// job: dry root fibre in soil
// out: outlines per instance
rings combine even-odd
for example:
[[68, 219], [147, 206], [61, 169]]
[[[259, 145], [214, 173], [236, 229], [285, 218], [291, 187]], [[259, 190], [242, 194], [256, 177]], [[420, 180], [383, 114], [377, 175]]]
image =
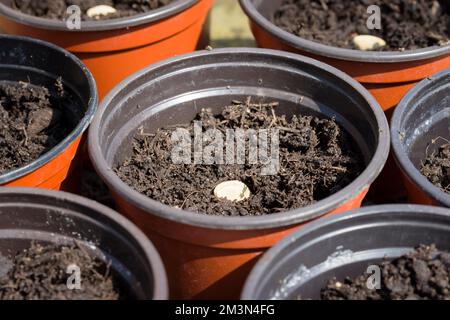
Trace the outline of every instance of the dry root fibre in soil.
[[441, 138], [437, 138], [431, 142], [431, 145], [434, 145], [438, 142], [444, 141], [445, 143], [440, 147], [435, 152], [427, 153], [426, 157], [422, 165], [421, 170], [422, 174], [432, 183], [443, 191], [450, 195], [450, 141], [446, 139]]
[[[92, 257], [81, 244], [75, 244], [71, 246], [43, 245], [33, 243], [30, 248], [17, 253], [11, 261], [0, 255], [0, 300], [119, 300], [119, 294], [114, 285], [109, 266], [97, 259]], [[80, 289], [72, 290], [67, 285], [75, 283], [69, 278], [74, 272], [71, 266], [80, 267], [81, 285]]]
[[[194, 164], [192, 157], [192, 164], [174, 164], [171, 155], [174, 145], [171, 137], [176, 127], [158, 129], [155, 134], [149, 134], [142, 131], [134, 139], [131, 156], [116, 166], [115, 171], [122, 180], [139, 192], [162, 203], [176, 208], [209, 215], [240, 216], [263, 215], [282, 212], [310, 205], [342, 189], [354, 180], [363, 169], [362, 155], [349, 135], [332, 119], [322, 119], [309, 115], [295, 115], [291, 118], [276, 114], [279, 103], [251, 103], [250, 99], [245, 102], [235, 101], [224, 108], [221, 114], [214, 114], [208, 109], [203, 109], [197, 116], [196, 121], [201, 121], [203, 132], [212, 128], [224, 133], [229, 129], [243, 129], [246, 134], [243, 139], [248, 147], [250, 136], [248, 129], [266, 129], [272, 132], [279, 130], [279, 170], [273, 175], [261, 175], [263, 164], [249, 164], [249, 160], [242, 164]], [[250, 190], [250, 197], [240, 202], [217, 198], [214, 193], [216, 186], [223, 182], [237, 180], [243, 182]], [[195, 127], [194, 122], [181, 126], [188, 131], [191, 138], [195, 139]], [[222, 147], [224, 155], [227, 151], [225, 142]], [[248, 148], [246, 148], [246, 159], [248, 160]]]
[[[373, 35], [384, 39], [387, 44], [377, 50], [386, 51], [399, 51], [424, 48], [432, 46], [449, 44], [450, 36], [450, 2], [443, 0], [284, 0], [272, 18], [273, 23], [285, 30], [302, 38], [337, 47], [355, 49], [352, 39], [357, 35]], [[370, 30], [367, 26], [367, 22], [371, 14], [367, 13], [368, 7], [375, 4], [381, 8], [381, 29]]]
[[392, 261], [385, 261], [380, 265], [381, 275], [381, 289], [371, 289], [367, 286], [368, 276], [367, 274], [354, 278], [348, 278], [342, 283], [332, 279], [327, 286], [322, 291], [322, 299], [327, 300], [441, 300], [450, 300], [450, 254], [447, 252], [439, 252], [435, 246], [426, 246], [422, 245], [412, 252], [406, 255]]
[[[67, 10], [69, 6], [76, 5], [81, 9], [81, 18], [86, 21], [90, 20], [109, 19], [128, 17], [147, 12], [169, 4], [175, 0], [14, 0], [11, 7], [24, 13], [30, 15], [50, 19], [62, 20], [69, 17]], [[115, 8], [116, 12], [110, 14], [92, 17], [87, 16], [88, 9], [101, 5], [106, 5]]]
[[29, 83], [19, 82], [0, 81], [0, 175], [24, 166], [30, 163], [49, 151], [67, 137], [76, 126], [83, 116], [78, 106], [79, 102], [71, 93], [65, 90], [62, 80], [60, 78], [56, 83], [48, 87], [34, 85]]

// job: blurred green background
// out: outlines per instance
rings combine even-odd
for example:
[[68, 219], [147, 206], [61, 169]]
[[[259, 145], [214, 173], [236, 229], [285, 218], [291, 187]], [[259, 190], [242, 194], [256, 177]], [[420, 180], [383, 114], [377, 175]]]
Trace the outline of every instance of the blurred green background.
[[235, 46], [254, 47], [255, 43], [253, 36], [250, 29], [248, 20], [241, 8], [238, 0], [215, 0], [214, 6], [210, 14], [209, 21], [205, 26], [206, 30], [204, 31], [209, 31], [210, 39], [210, 45], [214, 48]]

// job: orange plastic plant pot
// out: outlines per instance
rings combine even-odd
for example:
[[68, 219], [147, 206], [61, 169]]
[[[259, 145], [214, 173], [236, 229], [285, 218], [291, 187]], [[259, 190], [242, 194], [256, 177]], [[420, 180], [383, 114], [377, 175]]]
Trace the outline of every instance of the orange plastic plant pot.
[[0, 4], [0, 28], [9, 34], [24, 35], [48, 41], [58, 45], [77, 55], [89, 68], [97, 82], [100, 99], [118, 83], [135, 72], [157, 61], [176, 55], [194, 51], [201, 35], [202, 28], [212, 4], [212, 0], [182, 0], [145, 14], [127, 18], [96, 22], [85, 22], [81, 24], [81, 30], [69, 30], [64, 22], [50, 20], [28, 16], [8, 7], [10, 0], [4, 0]]
[[[236, 231], [205, 228], [184, 225], [184, 224], [159, 218], [146, 212], [127, 202], [121, 196], [115, 196], [119, 211], [141, 228], [156, 246], [162, 257], [170, 279], [171, 298], [184, 300], [191, 299], [203, 300], [208, 299], [238, 299], [245, 280], [260, 256], [267, 250], [287, 235], [301, 227], [304, 223], [286, 227], [258, 230]], [[331, 215], [359, 208], [368, 190], [364, 190], [360, 195], [344, 204], [332, 212], [324, 215]]]
[[[323, 289], [330, 280], [343, 283], [349, 278], [353, 278], [363, 274], [371, 274], [376, 276], [365, 275], [366, 279], [373, 279], [378, 276], [378, 272], [368, 272], [368, 266], [377, 266], [382, 261], [392, 261], [412, 251], [420, 244], [433, 244], [442, 251], [450, 250], [448, 235], [450, 227], [450, 210], [428, 206], [408, 205], [391, 205], [372, 206], [319, 220], [288, 236], [266, 253], [251, 272], [241, 296], [242, 300], [260, 301], [275, 300], [298, 300], [301, 296], [302, 302], [298, 303], [299, 307], [307, 301], [322, 300]], [[362, 301], [367, 297], [360, 296]]]
[[[420, 169], [427, 155], [437, 152], [438, 148], [448, 143], [450, 135], [450, 107], [448, 103], [450, 92], [450, 68], [422, 81], [407, 93], [395, 110], [391, 122], [392, 148], [396, 162], [401, 170], [405, 187], [408, 193], [409, 200], [413, 203], [422, 204], [431, 204], [450, 208], [450, 195], [432, 183], [422, 174]], [[441, 169], [445, 175], [444, 164]]]
[[345, 72], [364, 85], [377, 100], [383, 109], [388, 115], [392, 114], [393, 110], [407, 92], [419, 82], [425, 78], [432, 75], [437, 72], [450, 67], [450, 48], [441, 55], [435, 58], [419, 60], [420, 61], [375, 63], [371, 62], [354, 61], [342, 59], [337, 59], [304, 50], [298, 49], [283, 42], [279, 39], [269, 34], [256, 23], [252, 23], [252, 29], [259, 46], [263, 48], [270, 48], [293, 52], [308, 56], [320, 60], [337, 68]]
[[422, 190], [420, 190], [418, 186], [411, 182], [409, 178], [403, 175], [403, 182], [405, 187], [407, 191], [408, 199], [410, 203], [428, 205], [436, 205], [437, 203], [429, 196]]
[[404, 187], [403, 180], [401, 179], [402, 175], [401, 171], [395, 161], [391, 151], [385, 166], [379, 176], [374, 182], [371, 186], [370, 190], [367, 196], [367, 200], [372, 203], [380, 204], [384, 204], [397, 203], [404, 200], [407, 196], [407, 193]]
[[[60, 143], [41, 157], [25, 166], [0, 175], [0, 186], [25, 187], [33, 187], [59, 190], [70, 171], [84, 132], [90, 124], [96, 110], [98, 101], [95, 82], [91, 74], [78, 58], [66, 51], [52, 44], [29, 38], [0, 35], [0, 69], [5, 69], [0, 80], [19, 81], [30, 81], [37, 86], [42, 82], [48, 82], [50, 78], [55, 82], [60, 77], [79, 99], [79, 107], [84, 115], [71, 133]], [[47, 75], [43, 79], [42, 74]]]
[[[136, 74], [120, 84], [104, 98], [89, 132], [89, 152], [95, 169], [111, 190], [122, 213], [141, 227], [154, 242], [162, 254], [171, 278], [172, 298], [193, 299], [238, 298], [245, 277], [258, 256], [285, 235], [303, 224], [325, 215], [359, 207], [364, 196], [386, 162], [389, 149], [389, 130], [385, 115], [373, 97], [355, 80], [336, 69], [316, 60], [284, 52], [271, 50], [231, 48], [199, 52], [162, 61]], [[120, 180], [114, 170], [123, 161], [129, 158], [133, 152], [132, 141], [141, 128], [153, 134], [157, 129], [191, 122], [203, 106], [210, 108], [213, 113], [220, 114], [225, 106], [234, 100], [242, 101], [249, 97], [258, 101], [281, 101], [276, 111], [289, 118], [297, 114], [321, 113], [326, 117], [335, 117], [348, 131], [360, 148], [364, 159], [365, 170], [351, 183], [336, 193], [309, 206], [281, 213], [262, 216], [242, 217], [208, 216], [167, 206], [138, 192]]]
[[61, 190], [61, 185], [66, 179], [70, 171], [71, 164], [74, 158], [79, 145], [80, 140], [79, 138], [71, 144], [68, 148], [58, 155], [52, 160], [48, 162], [36, 170], [24, 176], [9, 182], [1, 186], [20, 187], [29, 187], [42, 188], [54, 190]]
[[[119, 284], [120, 300], [168, 300], [168, 286], [166, 274], [162, 261], [154, 246], [138, 228], [118, 213], [94, 201], [68, 193], [32, 188], [11, 188], [1, 187], [0, 192], [0, 237], [1, 241], [0, 252], [2, 259], [2, 272], [4, 268], [4, 257], [13, 261], [16, 253], [30, 247], [34, 242], [58, 246], [74, 243], [86, 249], [85, 253], [108, 266], [108, 270]], [[50, 288], [48, 284], [43, 280], [43, 287], [53, 294], [53, 299], [57, 300], [63, 297]], [[33, 279], [23, 279], [22, 286], [28, 288], [27, 284]], [[62, 269], [55, 266], [55, 270], [65, 273], [66, 269]], [[84, 284], [83, 270], [82, 275], [82, 287]], [[42, 273], [38, 276], [46, 278]], [[71, 261], [75, 263], [81, 261]]]
[[309, 56], [329, 64], [347, 73], [365, 86], [374, 96], [385, 111], [390, 112], [397, 105], [408, 90], [421, 80], [435, 73], [450, 67], [450, 46], [430, 48], [400, 52], [367, 52], [338, 48], [300, 38], [274, 25], [268, 18], [280, 4], [281, 0], [240, 0], [242, 8], [250, 18], [252, 31], [260, 47], [276, 49], [298, 53]]
[[[271, 22], [269, 18], [280, 4], [282, 0], [240, 0], [241, 6], [249, 18], [252, 30], [259, 47], [276, 49], [303, 54], [327, 63], [345, 72], [361, 83], [377, 100], [389, 119], [397, 105], [408, 91], [419, 82], [437, 72], [450, 67], [450, 46], [430, 48], [400, 52], [365, 52], [334, 47], [301, 38], [281, 29]], [[386, 203], [397, 200], [405, 195], [404, 189], [400, 177], [400, 172], [394, 163], [389, 161], [379, 178], [374, 184], [369, 197], [377, 202]]]

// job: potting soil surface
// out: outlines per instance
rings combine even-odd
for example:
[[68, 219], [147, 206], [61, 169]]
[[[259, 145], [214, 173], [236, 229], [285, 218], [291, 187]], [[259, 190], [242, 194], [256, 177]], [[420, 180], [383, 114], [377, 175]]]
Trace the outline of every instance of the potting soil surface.
[[[209, 129], [217, 129], [225, 135], [226, 129], [264, 129], [279, 130], [279, 169], [274, 175], [262, 175], [262, 168], [267, 164], [249, 164], [249, 160], [242, 164], [184, 164], [174, 164], [171, 155], [174, 145], [171, 138], [176, 128], [159, 129], [155, 134], [140, 133], [135, 137], [132, 155], [116, 167], [115, 171], [122, 180], [136, 190], [149, 197], [172, 207], [209, 215], [239, 216], [264, 215], [304, 207], [324, 198], [342, 189], [355, 179], [363, 169], [362, 155], [348, 134], [332, 119], [322, 119], [312, 116], [293, 116], [291, 120], [284, 116], [275, 115], [279, 103], [251, 103], [250, 99], [245, 102], [234, 101], [231, 105], [224, 108], [222, 114], [215, 115], [208, 109], [203, 109], [194, 120], [201, 121], [203, 132]], [[246, 184], [252, 195], [240, 203], [217, 198], [214, 194], [215, 187], [222, 182], [238, 180]], [[194, 122], [182, 126], [194, 137]], [[247, 135], [243, 140], [249, 145], [249, 131], [245, 131]], [[226, 143], [223, 143], [223, 154], [226, 155]], [[246, 147], [246, 157], [250, 153]], [[271, 138], [269, 133], [268, 138], [269, 144]]]
[[[44, 246], [33, 243], [30, 248], [18, 253], [7, 266], [8, 272], [2, 272], [2, 266], [0, 265], [0, 300], [119, 300], [119, 293], [114, 287], [113, 279], [110, 274], [109, 266], [90, 256], [81, 245], [75, 245], [70, 247], [51, 245]], [[75, 284], [69, 277], [73, 274], [69, 266], [76, 266], [80, 268], [81, 288], [72, 290], [68, 288], [68, 283]], [[2, 260], [0, 256], [0, 264]]]
[[[127, 17], [147, 12], [169, 4], [175, 0], [14, 0], [12, 3], [12, 7], [26, 14], [44, 18], [62, 20], [69, 17], [67, 10], [69, 6], [76, 5], [80, 7], [82, 13], [81, 18], [83, 20], [92, 20], [111, 19]], [[117, 11], [111, 14], [99, 16], [92, 18], [87, 15], [87, 10], [100, 5], [107, 5], [116, 9]]]
[[450, 253], [439, 252], [435, 246], [426, 246], [422, 245], [411, 253], [392, 261], [385, 261], [380, 265], [381, 273], [381, 289], [378, 290], [370, 289], [367, 285], [369, 275], [365, 274], [353, 279], [348, 278], [342, 283], [332, 279], [324, 290], [323, 288], [321, 295], [323, 300], [420, 300], [425, 299], [442, 300], [446, 300], [450, 299]]
[[82, 115], [77, 104], [78, 100], [74, 99], [72, 94], [65, 90], [62, 81], [58, 80], [51, 88], [44, 87], [22, 82], [20, 83], [4, 81], [0, 81], [0, 175], [28, 164], [47, 152], [63, 140], [75, 127]]
[[[354, 49], [352, 38], [357, 35], [373, 35], [384, 39], [387, 45], [377, 50], [390, 51], [417, 49], [438, 45], [449, 44], [450, 36], [450, 5], [448, 1], [440, 0], [298, 0], [284, 0], [282, 4], [272, 17], [273, 23], [285, 30], [306, 39], [338, 47]], [[371, 14], [367, 13], [370, 5], [378, 5], [381, 10], [381, 29], [368, 29], [367, 22]]]
[[443, 145], [435, 152], [428, 154], [425, 160], [422, 165], [421, 170], [422, 174], [431, 182], [443, 191], [450, 194], [450, 143], [449, 141]]

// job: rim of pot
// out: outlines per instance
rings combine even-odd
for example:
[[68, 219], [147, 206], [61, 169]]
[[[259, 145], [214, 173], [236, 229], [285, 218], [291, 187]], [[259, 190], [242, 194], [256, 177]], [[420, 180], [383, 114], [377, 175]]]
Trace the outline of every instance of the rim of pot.
[[263, 16], [258, 10], [254, 4], [254, 0], [239, 0], [244, 11], [252, 20], [267, 32], [291, 46], [297, 49], [306, 51], [314, 54], [343, 60], [373, 63], [392, 63], [413, 61], [429, 59], [445, 55], [450, 54], [450, 45], [429, 47], [420, 49], [400, 51], [374, 52], [355, 50], [336, 47], [305, 39], [290, 33], [278, 27]]
[[433, 84], [434, 82], [446, 77], [450, 77], [450, 68], [449, 68], [423, 80], [409, 91], [404, 97], [400, 103], [396, 108], [391, 121], [391, 138], [392, 148], [396, 159], [405, 174], [424, 192], [433, 199], [450, 208], [450, 195], [446, 193], [429, 181], [416, 167], [412, 162], [405, 151], [399, 133], [401, 130], [403, 119], [408, 110], [414, 106], [414, 99], [422, 93], [428, 86]]
[[[89, 151], [94, 167], [105, 183], [117, 194], [142, 210], [162, 218], [188, 225], [216, 229], [241, 231], [246, 230], [268, 229], [287, 226], [312, 220], [338, 208], [345, 203], [353, 199], [370, 186], [379, 174], [384, 166], [390, 150], [390, 143], [389, 126], [385, 115], [375, 98], [358, 82], [338, 69], [314, 59], [296, 54], [276, 50], [252, 48], [223, 48], [210, 51], [204, 50], [174, 57], [152, 65], [127, 78], [112, 90], [103, 100], [89, 130]], [[262, 216], [236, 217], [210, 216], [184, 210], [177, 209], [163, 204], [140, 193], [129, 186], [117, 176], [107, 162], [100, 148], [99, 134], [103, 119], [112, 100], [119, 93], [135, 80], [146, 74], [150, 74], [165, 64], [180, 63], [191, 58], [212, 55], [222, 55], [224, 54], [256, 54], [273, 55], [280, 58], [286, 58], [312, 64], [343, 80], [365, 99], [373, 112], [379, 128], [377, 148], [370, 162], [362, 173], [350, 184], [338, 192], [312, 205], [290, 211]]]
[[285, 249], [294, 243], [298, 243], [302, 238], [310, 233], [323, 229], [327, 229], [334, 224], [350, 220], [359, 219], [364, 220], [365, 217], [376, 216], [380, 213], [390, 213], [394, 216], [398, 214], [406, 212], [411, 213], [419, 213], [427, 215], [431, 218], [438, 215], [446, 217], [450, 217], [450, 210], [446, 208], [442, 208], [422, 205], [400, 204], [383, 205], [373, 206], [352, 210], [342, 214], [323, 218], [313, 222], [301, 228], [283, 239], [265, 253], [263, 257], [259, 260], [247, 279], [242, 292], [241, 299], [246, 300], [258, 299], [255, 294], [262, 278], [267, 274], [267, 270], [271, 268], [274, 260], [279, 261], [281, 255]]
[[67, 27], [65, 21], [48, 19], [34, 16], [22, 13], [20, 10], [16, 10], [0, 2], [0, 13], [13, 21], [33, 27], [51, 30], [74, 32], [87, 32], [104, 31], [120, 29], [124, 29], [158, 21], [177, 14], [192, 6], [202, 0], [176, 0], [174, 2], [154, 10], [128, 17], [96, 21], [81, 21], [81, 29], [77, 30], [72, 30]]
[[0, 34], [0, 43], [3, 39], [14, 40], [21, 42], [26, 42], [38, 44], [38, 45], [47, 47], [64, 55], [69, 59], [73, 60], [80, 68], [83, 72], [90, 87], [90, 99], [84, 116], [70, 134], [62, 141], [46, 153], [37, 159], [26, 165], [8, 172], [0, 176], [0, 186], [20, 178], [36, 170], [49, 162], [58, 156], [64, 151], [78, 138], [84, 133], [90, 124], [96, 112], [98, 104], [98, 96], [96, 83], [91, 73], [83, 63], [74, 55], [62, 48], [48, 42], [32, 38], [19, 36], [3, 35]]
[[[60, 191], [32, 188], [10, 187], [2, 187], [0, 190], [0, 196], [10, 194], [44, 198], [51, 200], [56, 200], [62, 203], [67, 202], [71, 202], [93, 210], [105, 216], [125, 229], [134, 238], [144, 251], [147, 259], [154, 274], [154, 300], [162, 300], [168, 298], [168, 283], [164, 266], [160, 256], [154, 245], [144, 234], [141, 230], [130, 221], [117, 212], [112, 209], [92, 200], [73, 194]], [[162, 277], [157, 276], [159, 273]]]

